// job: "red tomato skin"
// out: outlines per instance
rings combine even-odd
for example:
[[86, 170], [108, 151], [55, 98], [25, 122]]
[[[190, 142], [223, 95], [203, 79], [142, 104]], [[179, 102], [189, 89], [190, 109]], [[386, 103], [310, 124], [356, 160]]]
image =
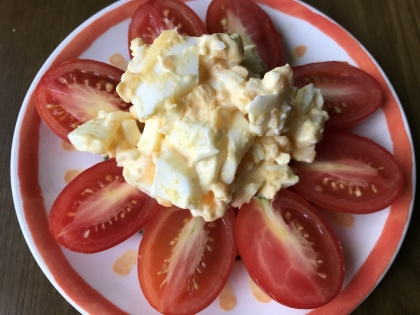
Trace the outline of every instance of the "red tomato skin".
[[[211, 253], [206, 252], [205, 259], [206, 267], [201, 267], [201, 273], [196, 273], [199, 290], [204, 289], [204, 292], [184, 291], [181, 296], [167, 305], [162, 300], [162, 294], [164, 286], [160, 286], [164, 279], [157, 275], [164, 266], [163, 259], [170, 257], [171, 243], [184, 224], [185, 220], [192, 217], [189, 211], [174, 206], [169, 208], [163, 208], [149, 223], [139, 246], [138, 273], [140, 286], [144, 295], [152, 307], [163, 314], [174, 315], [184, 315], [195, 314], [210, 305], [217, 297], [226, 283], [233, 268], [237, 251], [235, 235], [235, 226], [236, 218], [232, 207], [222, 218], [207, 224], [206, 228], [214, 238], [214, 242], [210, 243], [213, 249]], [[217, 234], [211, 234], [212, 230]], [[216, 226], [211, 225], [216, 222]]]
[[[303, 198], [289, 190], [281, 190], [272, 202], [275, 213], [282, 216], [289, 225], [297, 223], [303, 227], [302, 235], [306, 233], [309, 235], [308, 241], [314, 242], [313, 249], [317, 254], [315, 263], [317, 267], [310, 272], [305, 273], [305, 264], [309, 263], [303, 259], [297, 259], [298, 247], [287, 243], [296, 244], [296, 239], [292, 239], [292, 234], [286, 234], [284, 239], [280, 240], [267, 225], [262, 213], [260, 201], [256, 198], [252, 199], [250, 203], [244, 205], [240, 210], [237, 219], [236, 235], [239, 252], [246, 268], [253, 281], [274, 300], [286, 306], [301, 309], [306, 309], [319, 307], [328, 303], [340, 292], [344, 279], [344, 259], [340, 244], [334, 232], [318, 212]], [[287, 222], [287, 212], [291, 216], [291, 220]]]
[[[59, 119], [63, 116], [58, 115], [54, 109], [49, 108], [50, 104], [55, 105], [57, 92], [70, 86], [74, 83], [66, 84], [59, 81], [63, 78], [70, 82], [69, 77], [75, 77], [82, 76], [84, 79], [79, 79], [78, 85], [83, 87], [85, 83], [81, 81], [86, 78], [90, 80], [92, 84], [98, 83], [102, 80], [107, 83], [111, 83], [112, 87], [110, 97], [114, 99], [112, 106], [119, 110], [127, 111], [131, 105], [122, 101], [115, 91], [115, 87], [119, 83], [124, 72], [120, 69], [110, 65], [98, 61], [86, 59], [72, 59], [62, 64], [54, 67], [47, 70], [40, 80], [35, 91], [35, 102], [38, 113], [45, 124], [59, 137], [64, 141], [69, 142], [67, 135], [79, 125], [85, 121], [71, 115], [64, 119]], [[105, 86], [101, 86], [100, 90], [105, 91]], [[89, 106], [86, 104], [86, 110], [89, 110]], [[64, 109], [58, 107], [59, 111]]]
[[[390, 152], [370, 139], [347, 132], [325, 133], [323, 140], [316, 147], [317, 155], [313, 164], [297, 163], [292, 165], [298, 170], [299, 182], [293, 186], [296, 191], [310, 201], [327, 209], [347, 213], [361, 214], [379, 211], [389, 206], [396, 201], [403, 191], [403, 173], [398, 163]], [[316, 166], [316, 162], [339, 163], [344, 168], [349, 162], [356, 163], [352, 168], [358, 168], [360, 173], [356, 181], [349, 172], [347, 181], [361, 182], [365, 187], [361, 185], [350, 188], [344, 181], [344, 188], [337, 189], [340, 185], [335, 172], [320, 171]], [[363, 174], [364, 167], [373, 174]], [[345, 158], [347, 162], [342, 163]]]
[[[342, 130], [349, 129], [353, 127], [369, 117], [381, 106], [384, 96], [381, 86], [373, 77], [364, 71], [348, 64], [348, 63], [336, 61], [329, 61], [327, 62], [321, 62], [304, 65], [293, 68], [294, 74], [294, 86], [301, 88], [310, 83], [314, 84], [314, 88], [320, 88], [324, 99], [324, 107], [327, 111], [329, 115], [329, 119], [325, 124], [325, 129], [336, 130]], [[340, 89], [350, 88], [352, 91], [345, 91], [343, 96], [335, 96], [327, 95], [326, 88], [339, 90]]]
[[[178, 0], [150, 0], [140, 5], [133, 15], [129, 25], [128, 38], [128, 44], [129, 48], [132, 40], [139, 37], [143, 38], [148, 45], [152, 44], [154, 39], [164, 30], [174, 28], [166, 24], [164, 18], [163, 13], [165, 9], [169, 10], [169, 16], [175, 19], [174, 26], [181, 24], [182, 26], [178, 28], [180, 34], [199, 37], [207, 32], [205, 25], [195, 12], [187, 5], [185, 3]], [[152, 31], [148, 30], [149, 27]]]
[[[69, 230], [69, 226], [77, 217], [77, 213], [82, 210], [79, 205], [79, 201], [86, 200], [87, 189], [95, 190], [92, 196], [101, 191], [100, 185], [106, 187], [109, 181], [107, 176], [111, 176], [116, 182], [119, 177], [116, 187], [121, 188], [120, 183], [127, 185], [122, 175], [122, 168], [118, 167], [114, 158], [94, 165], [80, 174], [67, 185], [58, 196], [53, 204], [49, 216], [49, 225], [51, 233], [58, 242], [66, 248], [72, 251], [84, 253], [94, 253], [102, 251], [117, 245], [130, 237], [143, 228], [161, 207], [154, 199], [132, 186], [128, 195], [121, 195], [119, 208], [111, 212], [116, 214], [102, 221], [98, 221], [94, 224], [83, 222], [83, 218], [77, 218], [81, 223]], [[101, 211], [97, 208], [93, 208], [93, 211]], [[100, 202], [97, 204], [107, 206]], [[131, 211], [127, 211], [129, 207]]]
[[[280, 36], [266, 12], [252, 0], [213, 0], [210, 4], [207, 11], [206, 20], [207, 29], [210, 34], [217, 33], [228, 33], [228, 29], [220, 22], [227, 17], [227, 11], [231, 12], [234, 17], [240, 22], [252, 41], [257, 47], [257, 51], [259, 56], [265, 63], [267, 67], [267, 71], [271, 70], [284, 64], [283, 57], [283, 50]], [[235, 30], [235, 32], [241, 33], [240, 30]]]

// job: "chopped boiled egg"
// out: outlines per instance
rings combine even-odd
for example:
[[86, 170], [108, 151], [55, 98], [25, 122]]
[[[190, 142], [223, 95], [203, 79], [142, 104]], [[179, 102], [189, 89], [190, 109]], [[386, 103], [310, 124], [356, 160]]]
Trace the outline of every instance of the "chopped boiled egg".
[[[293, 73], [289, 65], [273, 69], [260, 78], [257, 74], [264, 66], [255, 53], [255, 47], [249, 46], [244, 48], [240, 35], [217, 34], [205, 35], [198, 38], [179, 35], [176, 30], [163, 31], [150, 47], [140, 39], [133, 40], [131, 47], [134, 56], [116, 89], [124, 101], [134, 103], [129, 113], [111, 113], [101, 112], [98, 117], [84, 124], [70, 134], [69, 138], [78, 150], [116, 156], [117, 163], [124, 168], [123, 174], [127, 182], [146, 192], [160, 203], [167, 206], [173, 205], [190, 210], [194, 216], [202, 216], [207, 222], [223, 216], [230, 204], [239, 207], [257, 194], [272, 200], [279, 189], [292, 185], [299, 180], [288, 165], [291, 158], [303, 161], [311, 161], [314, 156], [314, 144], [321, 139], [324, 121], [329, 117], [322, 108], [322, 98], [320, 92], [311, 86], [298, 90], [292, 89]], [[136, 124], [137, 120], [145, 124], [142, 135]]]
[[316, 154], [315, 149], [315, 144], [322, 138], [324, 122], [329, 118], [327, 112], [323, 108], [323, 99], [320, 90], [313, 88], [312, 83], [300, 89], [293, 88], [291, 92], [291, 101], [292, 109], [288, 123], [289, 130], [286, 134], [290, 140], [292, 148], [291, 153], [292, 156], [295, 160], [309, 163], [313, 162]]
[[98, 113], [98, 117], [88, 121], [80, 126], [68, 135], [70, 141], [77, 150], [100, 154], [108, 155], [110, 157], [114, 157], [117, 155], [117, 151], [122, 152], [135, 146], [140, 139], [141, 134], [137, 126], [136, 120], [132, 117], [130, 113], [121, 111], [107, 112], [101, 109]]

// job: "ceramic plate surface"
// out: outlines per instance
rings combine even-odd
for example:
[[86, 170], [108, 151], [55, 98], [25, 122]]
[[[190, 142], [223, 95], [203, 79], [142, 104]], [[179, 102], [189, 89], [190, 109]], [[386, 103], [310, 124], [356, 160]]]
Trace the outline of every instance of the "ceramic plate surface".
[[[47, 216], [54, 199], [75, 174], [102, 160], [100, 156], [74, 151], [50, 131], [41, 121], [34, 106], [33, 91], [41, 76], [50, 66], [61, 63], [73, 57], [93, 59], [124, 67], [128, 59], [127, 34], [130, 16], [140, 1], [118, 1], [95, 15], [79, 27], [61, 43], [39, 71], [31, 86], [23, 103], [16, 126], [12, 149], [11, 172], [13, 194], [17, 215], [25, 238], [40, 267], [59, 292], [81, 313], [92, 314], [156, 314], [142, 295], [137, 279], [136, 268], [137, 251], [141, 236], [137, 234], [118, 246], [100, 253], [87, 255], [68, 251], [60, 247], [49, 234]], [[371, 292], [390, 266], [402, 242], [411, 215], [415, 185], [415, 165], [410, 132], [401, 106], [393, 89], [382, 71], [365, 49], [341, 27], [324, 15], [301, 2], [289, 0], [260, 0], [261, 5], [271, 18], [283, 38], [286, 60], [292, 65], [300, 65], [312, 62], [334, 60], [345, 61], [366, 71], [378, 80], [385, 93], [385, 102], [379, 111], [352, 131], [369, 137], [393, 153], [403, 168], [405, 179], [404, 193], [401, 198], [390, 207], [379, 212], [367, 215], [354, 215], [322, 212], [337, 233], [344, 251], [346, 270], [344, 286], [337, 298], [324, 307], [314, 310], [296, 310], [285, 307], [269, 299], [251, 283], [242, 263], [237, 261], [229, 281], [230, 287], [201, 314], [240, 314], [280, 314], [285, 315], [316, 314], [349, 314]], [[187, 2], [204, 20], [209, 0]]]

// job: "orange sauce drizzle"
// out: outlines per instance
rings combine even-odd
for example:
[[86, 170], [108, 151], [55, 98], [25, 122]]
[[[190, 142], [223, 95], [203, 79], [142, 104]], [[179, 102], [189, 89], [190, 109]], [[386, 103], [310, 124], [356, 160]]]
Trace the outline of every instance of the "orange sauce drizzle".
[[293, 50], [292, 55], [292, 59], [295, 61], [302, 57], [307, 51], [307, 47], [304, 45], [297, 45]]
[[115, 262], [112, 267], [113, 271], [120, 276], [124, 276], [128, 275], [137, 262], [138, 254], [136, 250], [128, 250], [122, 254]]
[[226, 284], [219, 295], [219, 307], [225, 311], [229, 311], [233, 309], [237, 304], [237, 302], [236, 297], [231, 284], [228, 280]]
[[271, 298], [263, 291], [259, 288], [251, 278], [249, 278], [250, 285], [253, 296], [260, 302], [265, 303], [269, 303], [271, 300]]
[[61, 145], [63, 150], [68, 151], [74, 151], [76, 150], [72, 144], [65, 141], [62, 141]]
[[66, 171], [64, 175], [64, 180], [67, 184], [69, 183], [83, 171], [84, 170], [76, 169], [70, 169]]
[[125, 71], [127, 69], [128, 63], [122, 55], [118, 53], [115, 53], [109, 57], [109, 62], [116, 67], [117, 67]]

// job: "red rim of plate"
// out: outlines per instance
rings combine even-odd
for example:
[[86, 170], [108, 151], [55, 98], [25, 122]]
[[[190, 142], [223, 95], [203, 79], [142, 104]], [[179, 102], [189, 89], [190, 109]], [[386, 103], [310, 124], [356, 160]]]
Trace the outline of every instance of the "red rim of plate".
[[[375, 61], [356, 39], [340, 26], [316, 10], [297, 1], [289, 0], [259, 0], [259, 2], [281, 12], [308, 22], [332, 39], [347, 52], [360, 68], [372, 75], [380, 84], [385, 93], [385, 101], [382, 107], [393, 145], [393, 154], [403, 168], [405, 178], [403, 195], [392, 205], [380, 237], [364, 263], [348, 284], [331, 303], [307, 313], [312, 315], [331, 314], [348, 314], [361, 303], [374, 288], [389, 268], [400, 246], [407, 228], [412, 209], [413, 193], [415, 184], [413, 175], [415, 171], [413, 163], [414, 157], [411, 140], [404, 114], [395, 94], [387, 79]], [[41, 189], [38, 182], [39, 136], [40, 119], [35, 108], [33, 94], [34, 81], [23, 104], [14, 135], [11, 164], [12, 180], [12, 187], [16, 209], [22, 204], [23, 216], [18, 215], [21, 226], [27, 225], [29, 233], [24, 233], [27, 241], [35, 257], [42, 260], [48, 270], [42, 269], [59, 290], [78, 310], [93, 314], [127, 314], [90, 286], [71, 266], [63, 254], [59, 246], [49, 233], [47, 214]], [[129, 18], [137, 6], [146, 0], [135, 0], [115, 4], [105, 9], [84, 23], [69, 36], [66, 42], [58, 47], [56, 56], [50, 66], [58, 64], [83, 53], [95, 39], [117, 24]], [[44, 66], [37, 77], [43, 72]], [[19, 146], [19, 142], [26, 145]]]

